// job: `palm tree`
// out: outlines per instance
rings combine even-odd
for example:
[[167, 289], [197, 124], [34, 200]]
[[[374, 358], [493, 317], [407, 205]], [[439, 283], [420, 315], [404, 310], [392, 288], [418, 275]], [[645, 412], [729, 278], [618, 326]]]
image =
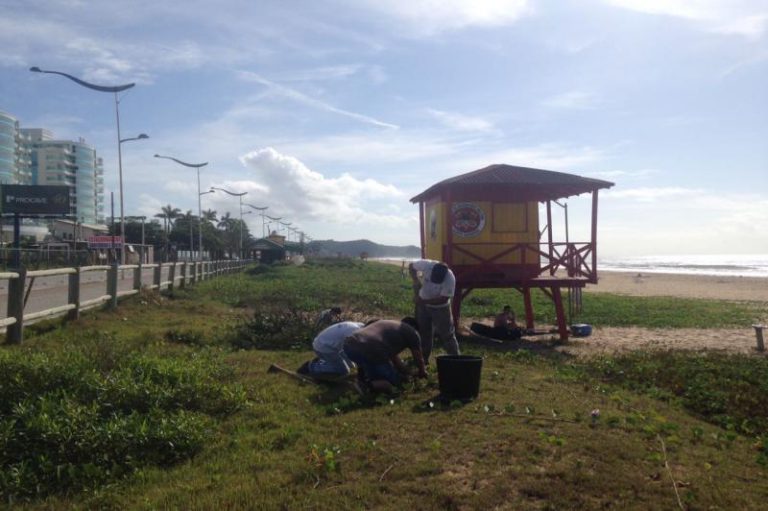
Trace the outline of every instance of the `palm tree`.
[[202, 220], [205, 222], [216, 222], [217, 220], [217, 211], [209, 209], [208, 210], [204, 210], [202, 213]]
[[230, 232], [233, 228], [235, 223], [235, 219], [231, 217], [230, 212], [226, 212], [220, 219], [217, 225], [217, 228], [225, 230], [226, 232]]
[[225, 246], [230, 258], [231, 258], [234, 250], [236, 250], [237, 243], [234, 237], [235, 230], [239, 224], [239, 220], [232, 218], [230, 213], [226, 212], [220, 219], [217, 225], [218, 228], [224, 230], [224, 234]]
[[164, 223], [164, 231], [167, 233], [173, 225], [173, 221], [180, 216], [181, 210], [172, 206], [169, 204], [161, 208], [161, 213], [156, 214], [155, 217], [163, 219]]
[[166, 262], [168, 258], [168, 250], [169, 226], [172, 226], [173, 220], [179, 216], [182, 211], [178, 208], [174, 208], [169, 204], [161, 208], [161, 213], [155, 215], [155, 217], [163, 219], [164, 223], [165, 245], [163, 258]]

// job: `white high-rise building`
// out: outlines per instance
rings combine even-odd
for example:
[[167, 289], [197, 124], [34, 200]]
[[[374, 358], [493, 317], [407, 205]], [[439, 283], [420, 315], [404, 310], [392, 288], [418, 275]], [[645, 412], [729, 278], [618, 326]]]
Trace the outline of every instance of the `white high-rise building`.
[[33, 179], [31, 169], [31, 150], [28, 136], [24, 134], [20, 128], [19, 121], [10, 114], [0, 111], [0, 184], [33, 184]]
[[61, 185], [70, 187], [70, 202], [71, 212], [78, 222], [89, 224], [100, 224], [104, 221], [103, 188], [103, 163], [93, 147], [87, 144], [82, 138], [77, 141], [54, 139], [51, 131], [39, 129], [21, 129], [22, 133], [29, 137], [32, 150], [32, 176], [36, 185]]

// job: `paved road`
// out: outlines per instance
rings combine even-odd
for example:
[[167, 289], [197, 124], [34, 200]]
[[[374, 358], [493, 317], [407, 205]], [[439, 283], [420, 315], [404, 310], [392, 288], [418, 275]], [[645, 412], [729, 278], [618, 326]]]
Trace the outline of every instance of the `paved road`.
[[[67, 304], [68, 299], [68, 276], [64, 275], [36, 277], [25, 308], [25, 314], [40, 311]], [[106, 271], [95, 271], [85, 273], [81, 275], [80, 299], [82, 302], [102, 296], [107, 294], [106, 283]], [[132, 290], [134, 270], [121, 270], [118, 274], [118, 291]], [[0, 318], [7, 318], [7, 280], [0, 280]], [[142, 285], [149, 285], [153, 283], [154, 270], [150, 268], [142, 270]], [[162, 268], [161, 281], [167, 280], [169, 268]], [[32, 279], [27, 278], [27, 286]]]

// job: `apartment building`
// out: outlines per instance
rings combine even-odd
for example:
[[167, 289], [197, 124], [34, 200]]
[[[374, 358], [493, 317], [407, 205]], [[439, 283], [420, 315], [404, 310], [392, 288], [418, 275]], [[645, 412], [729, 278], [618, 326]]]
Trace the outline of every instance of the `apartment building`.
[[75, 141], [71, 140], [56, 139], [51, 131], [41, 128], [22, 128], [18, 119], [10, 114], [0, 111], [0, 184], [55, 185], [69, 186], [70, 190], [70, 208], [72, 216], [79, 222], [89, 224], [104, 224], [104, 177], [103, 162], [93, 147], [85, 142], [82, 138]]
[[73, 216], [80, 222], [90, 224], [103, 223], [104, 214], [103, 193], [103, 162], [94, 148], [86, 143], [82, 138], [76, 141], [55, 139], [50, 131], [36, 128], [20, 130], [29, 138], [32, 151], [31, 166], [33, 182], [40, 185], [61, 185], [70, 187], [70, 208]]
[[32, 152], [28, 137], [22, 132], [18, 119], [7, 113], [0, 111], [0, 183], [15, 184], [33, 184], [33, 180], [31, 168], [32, 160]]

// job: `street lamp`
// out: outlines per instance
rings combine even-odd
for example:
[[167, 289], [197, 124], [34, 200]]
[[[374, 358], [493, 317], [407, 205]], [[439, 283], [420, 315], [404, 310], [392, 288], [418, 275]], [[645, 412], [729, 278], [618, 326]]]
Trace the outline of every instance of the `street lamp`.
[[[277, 222], [278, 221], [282, 219], [282, 217], [279, 217], [275, 218], [268, 215], [265, 215], [269, 220]], [[267, 225], [271, 224], [271, 222], [267, 222]]]
[[[49, 70], [43, 70], [38, 67], [30, 67], [31, 72], [61, 75], [84, 87], [101, 92], [106, 92], [114, 94], [117, 131], [118, 151], [119, 184], [120, 196], [121, 235], [125, 244], [124, 233], [124, 204], [122, 172], [122, 163], [121, 146], [122, 142], [120, 132], [119, 101], [118, 93], [134, 87], [136, 83], [112, 86], [103, 86], [90, 83], [68, 74], [61, 72]], [[124, 263], [124, 246], [121, 249], [121, 263]], [[141, 138], [149, 138], [145, 135], [144, 137], [140, 136], [135, 138], [137, 140]], [[126, 141], [135, 139], [125, 139]]]
[[209, 162], [197, 163], [195, 164], [182, 161], [173, 157], [156, 154], [153, 157], [171, 160], [181, 165], [191, 168], [195, 168], [197, 172], [198, 198], [199, 227], [198, 234], [198, 260], [202, 261], [203, 246], [202, 243], [202, 219], [201, 200], [201, 196], [208, 193], [213, 193], [213, 189], [207, 192], [200, 193], [200, 168], [207, 165]]
[[128, 218], [132, 220], [141, 220], [142, 223], [141, 228], [141, 252], [142, 264], [144, 263], [145, 255], [145, 224], [146, 216], [129, 216]]
[[240, 225], [240, 234], [239, 251], [239, 255], [242, 260], [243, 257], [243, 219], [242, 221], [243, 212], [242, 205], [243, 207], [242, 197], [249, 192], [235, 193], [223, 188], [215, 187], [211, 187], [211, 190], [219, 190], [224, 192], [232, 196], [238, 197], [239, 201]]
[[258, 211], [258, 213], [262, 218], [262, 222], [263, 226], [262, 235], [264, 237], [266, 237], [264, 228], [265, 224], [264, 215], [265, 217], [264, 211], [268, 209], [268, 206], [264, 207], [255, 206], [251, 204], [245, 203], [245, 205], [253, 209]]

